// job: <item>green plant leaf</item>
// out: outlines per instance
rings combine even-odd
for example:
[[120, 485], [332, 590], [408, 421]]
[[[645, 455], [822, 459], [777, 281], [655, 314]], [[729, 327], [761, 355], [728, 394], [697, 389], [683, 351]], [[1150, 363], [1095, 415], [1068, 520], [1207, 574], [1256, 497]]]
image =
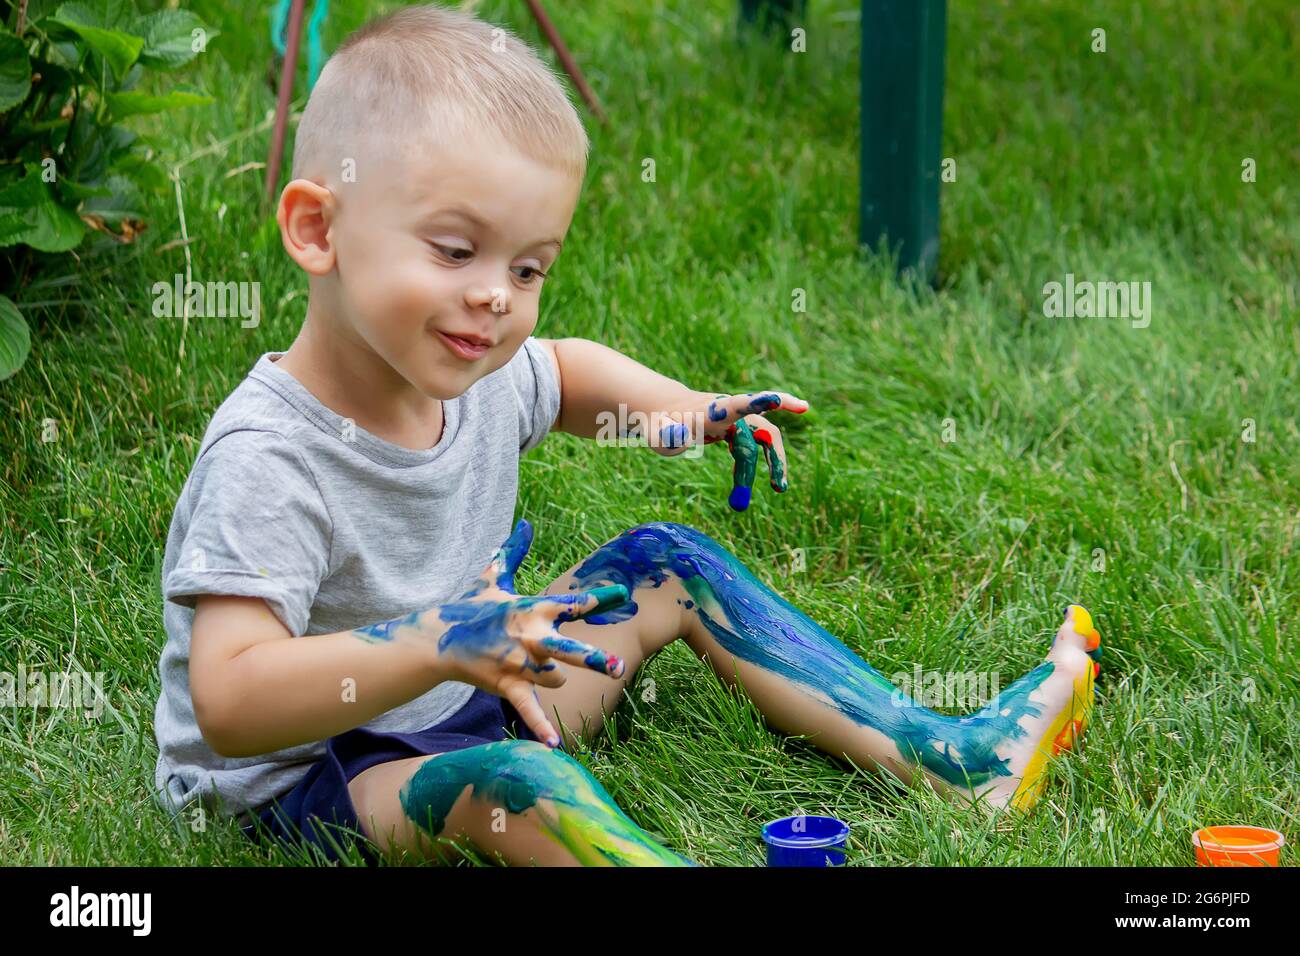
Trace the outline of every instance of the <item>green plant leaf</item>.
[[191, 61], [199, 53], [193, 49], [196, 30], [200, 32], [204, 45], [219, 35], [219, 31], [208, 26], [194, 13], [184, 10], [163, 10], [138, 18], [131, 29], [145, 38], [145, 45], [140, 56], [141, 62], [148, 66], [165, 69], [178, 67]]
[[145, 65], [138, 60], [130, 69], [117, 87], [118, 93], [135, 89], [145, 74]]
[[137, 151], [124, 156], [113, 165], [113, 170], [131, 179], [143, 190], [157, 192], [169, 187], [169, 180], [165, 171], [156, 163], [151, 161]]
[[[80, 56], [81, 52], [75, 39], [62, 39], [52, 36], [51, 42], [46, 55], [49, 61], [61, 66], [71, 74], [75, 74], [86, 82], [91, 81], [80, 65]], [[66, 28], [60, 28], [48, 19], [42, 22], [41, 27], [52, 34], [56, 31], [61, 31], [66, 34]]]
[[81, 212], [86, 215], [94, 215], [109, 223], [116, 224], [125, 219], [144, 219], [144, 201], [134, 182], [122, 175], [111, 175], [102, 185], [107, 187], [109, 194], [90, 198], [84, 203]]
[[77, 183], [63, 178], [59, 183], [59, 191], [68, 197], [72, 197], [79, 202], [82, 200], [97, 196], [111, 196], [111, 189], [105, 183]]
[[134, 17], [133, 0], [96, 0], [96, 4], [100, 9], [100, 18], [99, 22], [101, 26], [124, 29], [131, 33], [138, 32], [127, 27], [128, 16]]
[[0, 25], [0, 113], [8, 110], [20, 103], [25, 99], [30, 89], [31, 81], [31, 66], [25, 43], [18, 37], [6, 31]]
[[88, 229], [74, 211], [61, 205], [41, 177], [40, 167], [33, 166], [23, 179], [0, 192], [0, 247], [22, 243], [44, 252], [61, 252], [76, 247]]
[[87, 110], [78, 119], [78, 128], [73, 140], [84, 145], [76, 167], [66, 171], [66, 175], [80, 182], [95, 182], [105, 177], [113, 163], [131, 150], [137, 136], [133, 132], [120, 125], [96, 126], [90, 114]]
[[145, 41], [142, 37], [106, 27], [101, 15], [92, 11], [80, 2], [70, 2], [61, 5], [53, 16], [47, 19], [76, 34], [109, 63], [117, 79], [121, 79], [135, 62], [144, 46]]
[[33, 23], [50, 14], [59, 6], [61, 0], [29, 0], [27, 8], [27, 18], [29, 23]]
[[0, 295], [0, 381], [12, 377], [24, 363], [30, 351], [30, 331], [25, 319], [14, 303], [7, 297]]
[[106, 99], [112, 116], [116, 119], [139, 114], [155, 113], [183, 107], [198, 105], [206, 105], [215, 101], [212, 97], [191, 88], [178, 87], [164, 94], [152, 94], [140, 92], [109, 93]]

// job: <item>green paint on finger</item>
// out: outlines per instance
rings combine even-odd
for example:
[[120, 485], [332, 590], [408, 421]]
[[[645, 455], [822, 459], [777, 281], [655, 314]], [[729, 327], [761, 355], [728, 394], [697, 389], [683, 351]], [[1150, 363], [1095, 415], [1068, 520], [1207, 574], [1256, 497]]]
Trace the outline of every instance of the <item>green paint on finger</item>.
[[763, 450], [770, 477], [770, 484], [773, 489], [779, 492], [784, 492], [788, 486], [783, 464], [775, 449], [771, 433], [765, 429], [761, 428], [754, 431], [755, 439]]
[[729, 496], [729, 504], [735, 511], [745, 511], [749, 505], [757, 466], [758, 446], [754, 439], [753, 431], [744, 420], [740, 418], [728, 429], [727, 440], [729, 449], [733, 458], [733, 487]]

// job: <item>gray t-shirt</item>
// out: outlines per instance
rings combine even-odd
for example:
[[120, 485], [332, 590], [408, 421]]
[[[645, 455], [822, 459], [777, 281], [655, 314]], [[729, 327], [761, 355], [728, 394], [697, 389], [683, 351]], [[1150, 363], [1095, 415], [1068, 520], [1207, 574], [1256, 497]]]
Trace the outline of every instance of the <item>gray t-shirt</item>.
[[[512, 531], [520, 455], [539, 444], [554, 424], [560, 405], [560, 387], [549, 354], [530, 336], [508, 364], [477, 381], [459, 397], [443, 402], [445, 421], [442, 437], [431, 450], [409, 450], [368, 433], [324, 406], [292, 376], [273, 363], [282, 353], [266, 352], [214, 414], [175, 508], [166, 544], [161, 581], [167, 639], [160, 658], [161, 692], [154, 715], [159, 751], [155, 781], [161, 806], [177, 813], [196, 799], [220, 815], [235, 817], [289, 791], [324, 752], [324, 740], [243, 759], [219, 756], [203, 740], [195, 719], [188, 677], [190, 638], [197, 594], [261, 596], [294, 637], [337, 632], [394, 618], [444, 602], [468, 588]], [[361, 726], [378, 731], [415, 732], [451, 716], [469, 700], [473, 686], [449, 680]]]

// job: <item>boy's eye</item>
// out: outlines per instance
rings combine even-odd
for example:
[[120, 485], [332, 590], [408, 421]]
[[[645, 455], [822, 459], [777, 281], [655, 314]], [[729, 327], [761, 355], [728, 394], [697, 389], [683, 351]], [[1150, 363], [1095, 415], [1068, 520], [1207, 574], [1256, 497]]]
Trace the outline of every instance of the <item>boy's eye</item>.
[[530, 284], [539, 278], [546, 278], [546, 273], [535, 267], [529, 266], [520, 266], [514, 268], [522, 271], [527, 274], [520, 274], [516, 272], [520, 279], [526, 283]]
[[[434, 242], [430, 244], [444, 257], [452, 261], [459, 262], [467, 261], [474, 256], [474, 250], [466, 247], [445, 245], [441, 243]], [[545, 278], [547, 274], [538, 268], [529, 265], [525, 265], [511, 268], [523, 284], [532, 285], [540, 279]]]

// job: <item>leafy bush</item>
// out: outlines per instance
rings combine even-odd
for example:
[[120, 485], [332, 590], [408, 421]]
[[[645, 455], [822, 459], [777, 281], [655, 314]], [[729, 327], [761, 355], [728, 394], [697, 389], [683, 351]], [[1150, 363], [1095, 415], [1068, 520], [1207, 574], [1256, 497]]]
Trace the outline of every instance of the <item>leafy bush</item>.
[[[54, 3], [37, 0], [1, 0], [10, 7], [0, 27], [0, 253], [7, 269], [0, 277], [0, 291], [16, 294], [43, 253], [65, 253], [79, 245], [92, 229], [129, 243], [143, 226], [144, 193], [167, 187], [167, 175], [152, 159], [147, 144], [121, 123], [133, 116], [211, 102], [210, 96], [180, 85], [158, 94], [139, 89], [145, 70], [170, 71], [188, 64], [218, 34], [189, 11], [171, 8], [139, 15], [129, 0]], [[8, 297], [0, 293], [0, 381], [20, 368], [29, 350], [30, 333], [20, 311]]]

